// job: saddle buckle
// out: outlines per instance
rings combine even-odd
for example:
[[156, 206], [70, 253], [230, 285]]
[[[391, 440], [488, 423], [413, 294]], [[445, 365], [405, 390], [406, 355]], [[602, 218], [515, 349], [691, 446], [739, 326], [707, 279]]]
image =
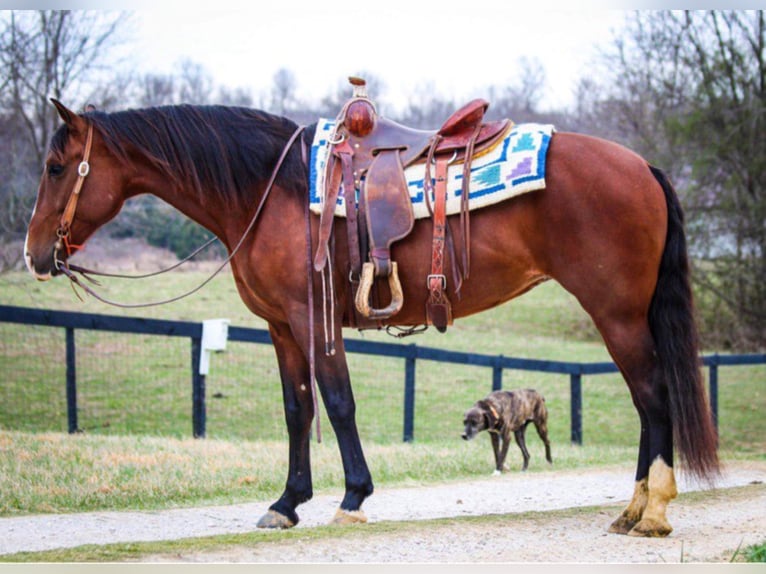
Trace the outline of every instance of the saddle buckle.
[[441, 290], [445, 290], [447, 285], [446, 276], [443, 274], [428, 274], [426, 281], [426, 285], [428, 289], [431, 289], [431, 283], [432, 279], [436, 279], [441, 281]]

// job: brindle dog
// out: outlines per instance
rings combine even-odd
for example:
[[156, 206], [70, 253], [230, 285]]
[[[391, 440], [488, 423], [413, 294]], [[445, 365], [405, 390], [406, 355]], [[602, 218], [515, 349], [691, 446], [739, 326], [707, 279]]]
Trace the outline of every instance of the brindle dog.
[[509, 446], [512, 432], [524, 458], [522, 471], [527, 469], [530, 456], [525, 443], [525, 428], [530, 422], [534, 423], [538, 433], [545, 445], [547, 462], [552, 463], [550, 447], [547, 431], [547, 419], [548, 415], [544, 397], [534, 389], [520, 389], [512, 391], [494, 391], [484, 399], [478, 401], [465, 414], [463, 439], [469, 440], [485, 429], [489, 432], [496, 462], [495, 474], [499, 474], [507, 468], [504, 464]]

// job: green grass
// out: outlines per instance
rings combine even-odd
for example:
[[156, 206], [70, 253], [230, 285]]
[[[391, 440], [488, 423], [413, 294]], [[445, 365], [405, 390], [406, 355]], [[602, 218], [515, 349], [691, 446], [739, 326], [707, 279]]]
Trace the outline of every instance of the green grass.
[[[71, 435], [60, 433], [27, 433], [0, 431], [0, 516], [87, 511], [109, 509], [151, 509], [275, 499], [282, 493], [287, 471], [287, 444], [283, 442], [254, 442], [143, 437]], [[428, 444], [387, 444], [365, 443], [365, 454], [376, 485], [418, 485], [489, 476], [494, 466], [488, 439], [466, 442], [459, 439]], [[542, 442], [530, 442], [531, 459], [529, 473], [548, 472], [579, 468], [609, 466], [625, 467], [628, 474], [632, 471], [636, 449], [628, 447], [577, 447], [567, 444], [553, 445], [554, 467], [545, 462]], [[343, 488], [342, 466], [336, 441], [329, 437], [324, 442], [311, 444], [312, 472], [315, 493], [341, 493]], [[509, 458], [516, 471], [520, 468], [520, 456], [513, 452]]]
[[743, 558], [745, 562], [758, 563], [762, 563], [766, 562], [766, 541], [760, 544], [751, 546], [745, 549], [743, 553]]
[[[63, 512], [104, 508], [148, 508], [272, 498], [281, 492], [287, 468], [286, 436], [277, 363], [271, 346], [230, 342], [226, 352], [214, 355], [207, 383], [207, 440], [191, 440], [190, 352], [188, 341], [158, 337], [77, 331], [79, 421], [85, 435], [66, 435], [66, 404], [64, 392], [64, 332], [60, 329], [0, 324], [0, 368], [5, 376], [0, 393], [0, 513]], [[415, 444], [402, 444], [404, 361], [350, 354], [349, 364], [357, 405], [358, 427], [377, 484], [450, 480], [485, 474], [493, 462], [486, 437], [467, 444], [459, 438], [463, 412], [491, 388], [491, 369], [417, 361]], [[594, 328], [572, 297], [551, 281], [520, 298], [490, 311], [460, 320], [443, 335], [434, 330], [399, 342], [473, 352], [568, 361], [606, 361], [610, 359]], [[606, 464], [634, 465], [640, 426], [626, 386], [619, 375], [588, 376], [583, 379], [583, 448], [570, 447], [569, 378], [561, 375], [505, 370], [503, 388], [532, 387], [544, 393], [550, 414], [549, 425], [556, 469]], [[181, 302], [145, 309], [118, 310], [93, 300], [77, 301], [64, 279], [39, 284], [22, 272], [0, 275], [0, 304], [196, 321], [225, 316], [235, 325], [265, 328], [265, 322], [250, 314], [240, 301], [230, 274], [220, 275], [200, 293]], [[766, 419], [763, 415], [766, 366], [719, 368], [719, 412], [721, 449], [728, 457], [764, 460], [766, 456]], [[124, 301], [146, 301], [177, 294], [197, 285], [206, 275], [196, 270], [138, 282], [107, 280], [109, 297]], [[323, 443], [312, 447], [316, 489], [339, 489], [343, 479], [337, 445], [324, 410], [320, 407]], [[531, 429], [527, 440], [532, 454], [531, 471], [546, 469], [540, 442]], [[383, 333], [347, 331], [345, 336], [397, 342]], [[520, 454], [511, 448], [509, 465], [519, 466]]]

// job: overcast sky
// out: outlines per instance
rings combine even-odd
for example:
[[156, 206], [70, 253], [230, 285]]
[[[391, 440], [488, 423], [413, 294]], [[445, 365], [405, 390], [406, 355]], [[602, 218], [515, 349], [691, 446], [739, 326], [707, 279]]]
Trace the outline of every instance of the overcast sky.
[[588, 66], [598, 46], [610, 45], [626, 14], [625, 10], [592, 7], [587, 10], [544, 9], [520, 9], [517, 2], [390, 0], [371, 1], [329, 0], [320, 1], [273, 0], [251, 3], [252, 9], [182, 9], [174, 2], [169, 9], [147, 9], [148, 2], [140, 2], [135, 13], [135, 44], [131, 46], [140, 73], [151, 72], [170, 73], [183, 57], [203, 65], [218, 85], [249, 87], [254, 96], [269, 89], [275, 72], [282, 67], [294, 72], [300, 97], [313, 100], [333, 91], [341, 79], [365, 69], [385, 81], [389, 102], [399, 107], [418, 89], [433, 89], [439, 97], [460, 100], [487, 95], [486, 87], [512, 84], [519, 71], [517, 63], [521, 56], [539, 59], [546, 71], [547, 89], [540, 109], [570, 105], [576, 79], [589, 74]]

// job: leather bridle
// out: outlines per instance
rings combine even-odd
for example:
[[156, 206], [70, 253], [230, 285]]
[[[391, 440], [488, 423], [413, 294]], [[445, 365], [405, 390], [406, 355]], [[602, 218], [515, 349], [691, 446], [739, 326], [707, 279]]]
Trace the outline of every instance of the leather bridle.
[[58, 254], [62, 249], [65, 250], [67, 257], [71, 256], [76, 250], [82, 247], [81, 245], [75, 245], [71, 243], [71, 227], [84, 182], [90, 171], [90, 166], [89, 162], [92, 145], [93, 133], [93, 125], [91, 122], [88, 127], [85, 146], [82, 160], [78, 166], [77, 170], [78, 176], [63, 212], [56, 233], [58, 239], [55, 245], [54, 258], [54, 263], [58, 270], [60, 261]]

